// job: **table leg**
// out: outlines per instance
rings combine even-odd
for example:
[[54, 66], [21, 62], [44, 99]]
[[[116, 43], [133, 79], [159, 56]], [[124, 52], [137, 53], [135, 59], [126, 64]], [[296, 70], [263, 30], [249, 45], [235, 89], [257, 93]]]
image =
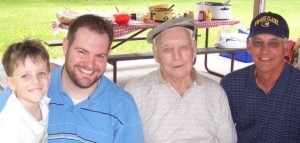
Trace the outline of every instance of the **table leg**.
[[[143, 28], [145, 29], [142, 29], [130, 36], [116, 44], [117, 45], [112, 46], [111, 50], [112, 49], [114, 49], [123, 44], [129, 40], [133, 38], [146, 30], [147, 30], [147, 28]], [[111, 62], [111, 63], [113, 67], [113, 80], [116, 84], [117, 82], [117, 61], [113, 61], [115, 62]]]
[[[208, 54], [203, 55], [205, 56], [204, 63], [206, 71], [211, 74], [215, 75], [219, 77], [224, 77], [224, 75], [211, 70], [208, 68]], [[208, 48], [208, 44], [209, 32], [209, 28], [206, 28], [205, 39], [205, 48]], [[231, 52], [231, 63], [230, 72], [232, 72], [234, 68], [234, 56], [235, 52]]]
[[132, 35], [125, 39], [116, 44], [117, 45], [112, 46], [111, 50], [112, 49], [114, 49], [123, 44], [129, 40], [133, 38], [146, 30], [147, 30], [147, 28], [143, 28], [145, 29], [142, 29]]
[[109, 61], [108, 63], [112, 65], [113, 67], [113, 82], [117, 83], [117, 61]]
[[235, 52], [231, 52], [231, 66], [230, 71], [231, 73], [234, 69], [234, 61], [235, 59], [234, 58]]
[[116, 84], [117, 82], [117, 62], [114, 62], [113, 65], [113, 80]]

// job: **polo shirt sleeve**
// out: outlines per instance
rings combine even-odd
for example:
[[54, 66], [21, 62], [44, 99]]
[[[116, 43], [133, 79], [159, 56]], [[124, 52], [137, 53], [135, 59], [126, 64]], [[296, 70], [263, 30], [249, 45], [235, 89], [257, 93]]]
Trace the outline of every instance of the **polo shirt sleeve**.
[[136, 143], [143, 143], [143, 133], [142, 124], [140, 119], [140, 115], [136, 105], [133, 99], [130, 95], [127, 95], [131, 97], [129, 101], [130, 101], [128, 105], [128, 103], [123, 105], [116, 105], [122, 108], [122, 110], [120, 110], [120, 115], [118, 116], [123, 118], [121, 119], [120, 119], [123, 125], [117, 128], [116, 132], [115, 130], [114, 142], [117, 143], [131, 143], [129, 142]]
[[8, 99], [12, 92], [8, 87], [4, 89], [0, 94], [0, 112], [1, 112], [5, 105]]

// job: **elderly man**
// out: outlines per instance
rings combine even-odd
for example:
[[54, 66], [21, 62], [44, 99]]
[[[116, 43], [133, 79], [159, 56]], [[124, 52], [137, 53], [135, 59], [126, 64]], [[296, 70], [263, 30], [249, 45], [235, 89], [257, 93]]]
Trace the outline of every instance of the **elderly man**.
[[289, 34], [289, 29], [287, 24], [283, 17], [274, 13], [269, 12], [265, 13], [261, 13], [252, 20], [250, 28], [250, 33], [247, 42], [247, 50], [252, 56], [255, 64], [229, 74], [221, 80], [221, 84], [227, 93], [238, 136], [238, 142], [244, 143], [246, 142], [293, 143], [300, 142], [300, 71], [285, 62], [284, 57], [287, 51]]
[[153, 142], [208, 142], [206, 143], [218, 142], [231, 143], [236, 142], [236, 133], [231, 114], [226, 94], [220, 85], [212, 80], [201, 75], [192, 67], [196, 56], [196, 44], [194, 39], [196, 28], [194, 21], [182, 17], [177, 19], [169, 20], [160, 25], [148, 33], [147, 37], [147, 41], [153, 45], [153, 53], [156, 61], [159, 65], [159, 69], [148, 74], [143, 77], [134, 80], [130, 82], [125, 86], [125, 90], [132, 94], [137, 104], [142, 119], [145, 141], [146, 143]]

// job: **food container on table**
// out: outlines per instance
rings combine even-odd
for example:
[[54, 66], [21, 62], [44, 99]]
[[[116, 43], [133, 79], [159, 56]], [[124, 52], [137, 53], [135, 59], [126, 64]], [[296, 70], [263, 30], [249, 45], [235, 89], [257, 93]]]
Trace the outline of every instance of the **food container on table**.
[[172, 7], [174, 6], [173, 4], [170, 8], [168, 4], [162, 4], [160, 5], [151, 6], [149, 7], [150, 15], [150, 19], [158, 22], [162, 22], [166, 21], [170, 19], [173, 19], [173, 11]]
[[116, 23], [120, 25], [127, 25], [129, 22], [131, 18], [131, 15], [126, 13], [118, 13], [120, 14], [116, 14], [114, 15], [115, 21]]
[[63, 24], [65, 25], [69, 25], [74, 19], [81, 15], [79, 12], [72, 10], [67, 9], [65, 10], [61, 10], [56, 12], [56, 16], [59, 21]]
[[[207, 11], [208, 10], [210, 10], [212, 15], [212, 20], [227, 20], [231, 18], [231, 5], [229, 3], [225, 3], [224, 5], [224, 3], [214, 2], [204, 2], [203, 9]], [[199, 12], [202, 8], [202, 3], [200, 2], [201, 3], [197, 3], [197, 12]], [[196, 19], [198, 19], [198, 15], [196, 15]]]

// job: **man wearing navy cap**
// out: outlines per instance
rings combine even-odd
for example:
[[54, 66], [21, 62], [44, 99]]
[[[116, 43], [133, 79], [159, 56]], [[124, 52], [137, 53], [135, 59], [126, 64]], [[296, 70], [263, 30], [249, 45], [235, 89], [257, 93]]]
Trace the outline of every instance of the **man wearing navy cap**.
[[152, 72], [138, 79], [133, 80], [124, 87], [134, 98], [139, 109], [143, 125], [145, 143], [164, 143], [168, 142], [181, 143], [232, 143], [236, 143], [236, 133], [229, 107], [227, 97], [224, 91], [220, 85], [214, 81], [201, 75], [192, 67], [196, 56], [196, 44], [194, 39], [196, 28], [194, 21], [186, 18], [179, 18], [177, 19], [169, 20], [159, 25], [147, 34], [147, 41], [153, 45], [153, 53], [156, 61], [159, 65], [159, 69]]
[[254, 64], [231, 73], [226, 76], [221, 80], [221, 84], [227, 94], [234, 122], [235, 122], [238, 136], [238, 142], [245, 143], [245, 142], [284, 143], [293, 143], [300, 142], [300, 71], [285, 62], [284, 56], [288, 49], [289, 29], [287, 23], [281, 15], [269, 12], [258, 14], [252, 21], [250, 27], [250, 32], [247, 41], [247, 51], [253, 56]]

